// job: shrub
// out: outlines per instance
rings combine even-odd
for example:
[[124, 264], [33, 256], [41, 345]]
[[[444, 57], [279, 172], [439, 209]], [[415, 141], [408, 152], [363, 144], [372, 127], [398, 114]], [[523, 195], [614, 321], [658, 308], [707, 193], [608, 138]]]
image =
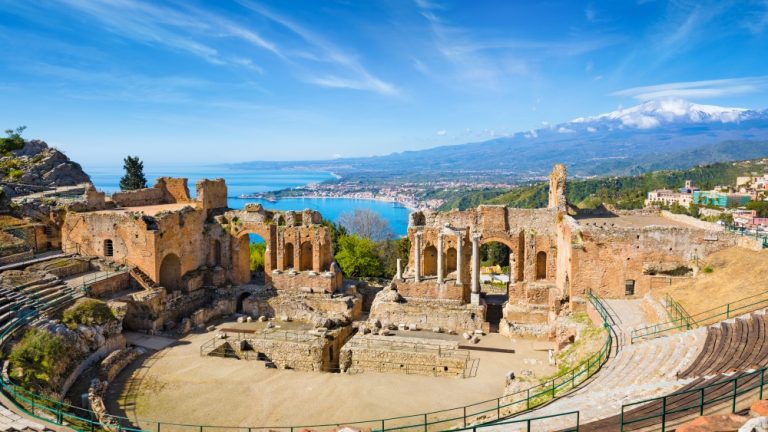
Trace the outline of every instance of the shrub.
[[7, 137], [3, 138], [0, 138], [0, 155], [6, 154], [12, 152], [10, 151], [19, 150], [23, 148], [25, 144], [24, 139], [20, 136], [26, 128], [25, 126], [22, 126], [15, 129], [16, 130], [10, 129], [6, 130]]
[[368, 238], [362, 238], [356, 235], [344, 236], [339, 239], [339, 251], [336, 255], [336, 259], [344, 274], [350, 277], [379, 277], [382, 273], [382, 262], [376, 250], [376, 244]]
[[25, 333], [23, 337], [12, 349], [9, 356], [11, 367], [11, 376], [18, 381], [25, 387], [43, 387], [59, 376], [67, 363], [66, 358], [68, 357], [65, 342], [63, 337], [35, 328], [30, 328]]
[[109, 307], [104, 302], [94, 299], [87, 298], [80, 300], [74, 305], [64, 311], [62, 322], [71, 328], [75, 328], [78, 325], [84, 325], [88, 326], [101, 325], [105, 324], [110, 321], [117, 320]]
[[713, 271], [713, 269], [711, 267], [707, 266], [702, 269], [703, 273], [712, 273]]
[[264, 271], [264, 255], [266, 248], [266, 243], [258, 243], [256, 244], [253, 243], [249, 244], [250, 256], [250, 271]]
[[12, 180], [16, 180], [23, 176], [24, 172], [24, 171], [17, 169], [13, 169], [8, 173], [7, 177]]

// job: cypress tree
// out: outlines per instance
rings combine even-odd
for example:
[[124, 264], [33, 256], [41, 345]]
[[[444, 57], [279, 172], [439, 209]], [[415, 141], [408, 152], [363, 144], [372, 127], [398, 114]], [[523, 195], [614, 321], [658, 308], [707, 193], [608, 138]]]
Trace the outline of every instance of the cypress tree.
[[127, 156], [124, 160], [125, 175], [120, 179], [120, 187], [122, 191], [139, 189], [147, 187], [146, 180], [143, 170], [143, 162], [136, 156]]

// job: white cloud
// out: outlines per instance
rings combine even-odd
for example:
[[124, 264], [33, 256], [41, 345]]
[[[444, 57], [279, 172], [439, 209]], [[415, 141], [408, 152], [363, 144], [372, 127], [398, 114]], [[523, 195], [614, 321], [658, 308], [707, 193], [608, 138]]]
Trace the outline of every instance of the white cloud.
[[562, 134], [569, 133], [574, 133], [575, 131], [575, 130], [561, 126], [562, 127], [559, 127], [557, 131]]
[[627, 96], [642, 101], [667, 98], [712, 98], [755, 93], [764, 91], [768, 86], [768, 75], [742, 78], [680, 82], [648, 86], [635, 87], [610, 93], [614, 96]]
[[447, 130], [443, 129], [441, 130], [439, 130], [435, 133], [439, 136], [446, 136], [447, 134]]
[[587, 131], [591, 133], [595, 133], [597, 130], [596, 128], [589, 126], [586, 129]]

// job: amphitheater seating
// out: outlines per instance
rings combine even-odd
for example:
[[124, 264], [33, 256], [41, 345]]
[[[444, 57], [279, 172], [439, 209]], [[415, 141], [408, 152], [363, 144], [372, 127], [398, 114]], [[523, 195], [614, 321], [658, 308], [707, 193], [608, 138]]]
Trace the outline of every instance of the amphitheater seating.
[[[763, 311], [746, 316], [729, 320], [699, 330], [705, 330], [706, 334], [702, 349], [691, 363], [681, 369], [677, 375], [685, 385], [673, 391], [667, 391], [666, 411], [679, 411], [666, 416], [668, 426], [681, 423], [700, 414], [698, 405], [702, 395], [698, 389], [706, 386], [704, 397], [706, 401], [720, 400], [706, 405], [706, 413], [732, 412], [733, 378], [743, 376], [738, 382], [739, 393], [744, 388], [759, 384], [760, 375], [748, 373], [768, 365], [768, 321]], [[659, 400], [627, 410], [624, 414], [625, 421], [660, 415], [663, 403]], [[610, 417], [589, 423], [579, 429], [587, 431], [607, 431], [618, 430], [619, 416], [615, 414]], [[630, 431], [652, 429], [657, 426], [661, 420], [657, 417], [625, 425], [624, 430]], [[737, 398], [737, 409], [748, 407], [750, 402], [758, 397], [758, 389]], [[668, 336], [654, 340], [670, 343]], [[647, 399], [642, 397], [633, 397], [632, 400]], [[689, 392], [692, 388], [698, 391]]]
[[741, 371], [768, 365], [768, 341], [766, 337], [768, 330], [768, 321], [763, 313], [755, 313], [746, 317], [729, 320], [707, 328], [707, 335], [704, 349], [699, 357], [685, 370], [680, 373], [681, 378], [706, 376], [734, 371]]
[[[613, 416], [620, 411], [622, 404], [632, 401], [656, 397], [671, 393], [690, 384], [694, 380], [677, 378], [678, 372], [684, 369], [696, 359], [705, 342], [707, 329], [701, 328], [665, 338], [654, 339], [643, 343], [628, 346], [621, 351], [589, 382], [574, 392], [553, 402], [545, 407], [522, 417], [535, 417], [572, 411], [580, 411], [582, 424]], [[562, 426], [559, 419], [554, 419], [548, 429], [555, 430]], [[615, 430], [616, 422], [612, 424]]]
[[71, 303], [82, 295], [79, 291], [68, 287], [60, 278], [53, 276], [48, 276], [43, 278], [31, 281], [11, 288], [5, 287], [0, 287], [0, 333], [9, 328], [16, 323], [21, 313], [26, 310], [34, 310], [41, 313], [51, 313]]

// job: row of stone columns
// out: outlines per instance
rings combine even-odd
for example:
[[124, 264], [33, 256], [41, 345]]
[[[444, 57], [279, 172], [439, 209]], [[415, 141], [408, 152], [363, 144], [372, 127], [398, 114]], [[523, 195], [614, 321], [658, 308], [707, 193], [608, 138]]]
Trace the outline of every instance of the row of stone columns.
[[[479, 292], [479, 244], [480, 234], [475, 234], [472, 238], [472, 282], [473, 292]], [[437, 279], [438, 283], [444, 283], [444, 238], [445, 234], [441, 232], [438, 236], [437, 249], [438, 253], [437, 258]], [[456, 285], [462, 285], [463, 261], [463, 236], [461, 232], [457, 232], [456, 277]], [[421, 231], [414, 234], [415, 246], [414, 267], [415, 265], [415, 282], [421, 282], [421, 263], [422, 245], [421, 241], [422, 235]], [[398, 278], [402, 277], [401, 262], [398, 259]]]

